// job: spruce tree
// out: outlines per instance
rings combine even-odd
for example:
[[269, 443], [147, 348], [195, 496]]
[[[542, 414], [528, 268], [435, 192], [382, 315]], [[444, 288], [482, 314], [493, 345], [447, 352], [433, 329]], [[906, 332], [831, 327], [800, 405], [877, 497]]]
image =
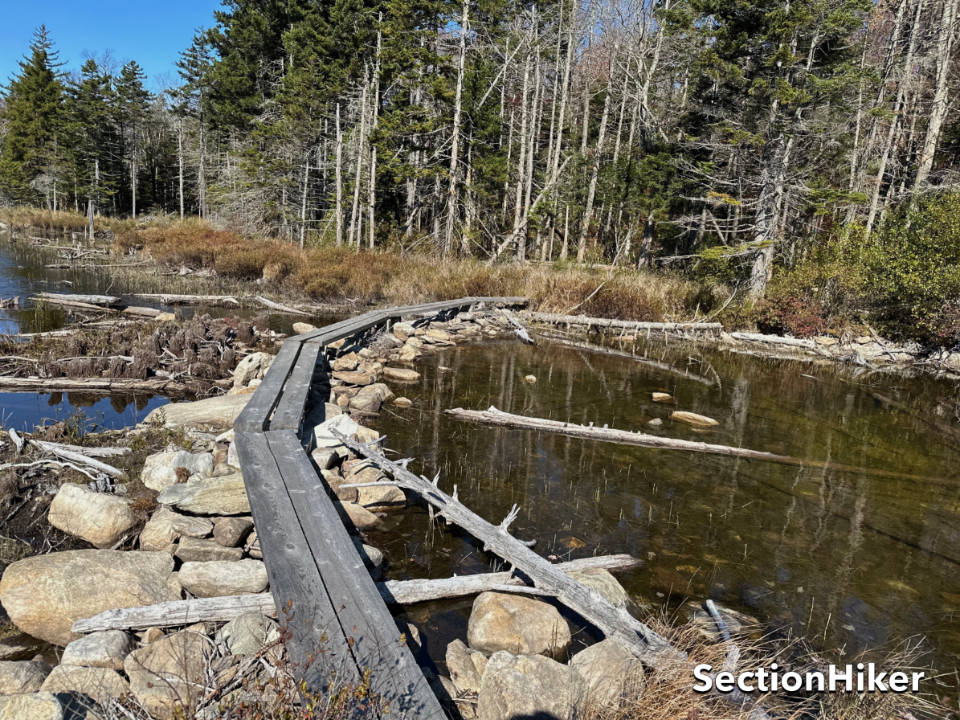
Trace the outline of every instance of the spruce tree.
[[6, 88], [3, 115], [7, 131], [0, 149], [0, 194], [18, 202], [38, 204], [44, 202], [51, 207], [56, 204], [56, 188], [59, 134], [62, 111], [62, 84], [58, 75], [60, 64], [46, 27], [42, 25], [35, 32], [29, 56], [19, 61], [19, 70]]

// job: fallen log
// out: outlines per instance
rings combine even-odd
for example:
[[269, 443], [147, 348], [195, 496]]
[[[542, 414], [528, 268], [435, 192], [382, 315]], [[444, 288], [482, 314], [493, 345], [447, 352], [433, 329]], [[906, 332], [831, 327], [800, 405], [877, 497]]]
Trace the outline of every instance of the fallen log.
[[121, 311], [122, 313], [132, 315], [153, 318], [158, 316], [163, 312], [160, 310], [155, 308], [135, 306], [124, 306]]
[[515, 333], [523, 343], [533, 345], [537, 343], [529, 334], [525, 327], [521, 324], [510, 310], [506, 309], [502, 309], [501, 311], [513, 327]]
[[122, 378], [117, 379], [101, 378], [74, 378], [0, 377], [0, 390], [35, 390], [47, 392], [82, 392], [105, 393], [136, 392], [179, 394], [188, 392], [192, 389], [186, 384], [164, 379], [154, 379], [142, 380]]
[[736, 340], [753, 343], [798, 348], [809, 351], [817, 351], [817, 345], [813, 340], [757, 333], [749, 332], [738, 332], [730, 332], [730, 337]]
[[[276, 609], [271, 593], [267, 593], [173, 601], [140, 607], [108, 610], [91, 617], [74, 621], [72, 632], [83, 633], [115, 629], [127, 630], [184, 625], [200, 622], [215, 622], [228, 621], [247, 612], [258, 612], [276, 617]], [[386, 602], [399, 605], [477, 594], [495, 588], [507, 588], [514, 590], [525, 585], [524, 580], [509, 572], [498, 572], [434, 579], [395, 580], [377, 583], [378, 589]], [[629, 555], [620, 554], [584, 558], [557, 564], [556, 567], [566, 572], [579, 571], [591, 569], [624, 570], [639, 566], [639, 561]]]
[[586, 342], [570, 340], [539, 332], [540, 337], [551, 343], [598, 354], [602, 354], [631, 360], [639, 364], [661, 371], [676, 375], [680, 377], [710, 386], [719, 385], [719, 379], [714, 371], [715, 380], [686, 370], [676, 368], [668, 363], [651, 359], [631, 353], [601, 346]]
[[262, 296], [255, 296], [254, 300], [269, 309], [288, 314], [293, 314], [305, 316], [310, 316], [308, 312], [270, 300]]
[[520, 511], [516, 505], [499, 525], [492, 525], [458, 501], [456, 486], [450, 496], [439, 488], [439, 474], [432, 482], [407, 470], [405, 461], [395, 462], [388, 459], [372, 446], [359, 443], [334, 430], [333, 434], [347, 447], [359, 456], [367, 458], [373, 465], [392, 477], [397, 486], [418, 494], [438, 511], [439, 516], [465, 530], [483, 543], [483, 547], [506, 561], [529, 578], [534, 586], [552, 595], [608, 637], [619, 637], [637, 654], [646, 658], [647, 663], [655, 666], [662, 662], [676, 660], [682, 657], [665, 639], [624, 609], [616, 607], [594, 591], [573, 579], [507, 532]]
[[714, 322], [647, 322], [591, 317], [579, 315], [569, 315], [531, 311], [524, 311], [523, 316], [529, 320], [549, 324], [570, 325], [614, 329], [674, 333], [704, 333], [719, 334], [722, 330], [722, 324]]
[[31, 296], [31, 300], [35, 302], [42, 302], [69, 308], [91, 312], [115, 312], [114, 308], [107, 306], [90, 303], [80, 300], [71, 299], [71, 296], [56, 296], [52, 294], [42, 294]]
[[125, 480], [127, 476], [125, 472], [73, 449], [69, 446], [51, 442], [32, 439], [28, 442], [39, 449], [74, 463], [85, 465], [99, 472], [116, 479]]
[[131, 296], [138, 298], [167, 305], [201, 305], [224, 306], [239, 306], [240, 302], [235, 297], [229, 296], [207, 295], [165, 294], [142, 293], [136, 293]]
[[486, 411], [477, 411], [458, 408], [445, 410], [446, 414], [458, 420], [500, 426], [549, 432], [567, 436], [613, 443], [669, 450], [677, 450], [748, 459], [802, 467], [820, 468], [844, 472], [853, 472], [891, 478], [930, 481], [929, 477], [891, 471], [812, 460], [744, 448], [664, 437], [637, 432], [604, 427], [587, 426], [548, 419], [527, 417], [504, 412], [492, 406]]
[[98, 306], [111, 306], [119, 303], [120, 298], [116, 296], [102, 295], [68, 294], [63, 294], [44, 292], [39, 292], [33, 297], [51, 302], [66, 304], [75, 303]]

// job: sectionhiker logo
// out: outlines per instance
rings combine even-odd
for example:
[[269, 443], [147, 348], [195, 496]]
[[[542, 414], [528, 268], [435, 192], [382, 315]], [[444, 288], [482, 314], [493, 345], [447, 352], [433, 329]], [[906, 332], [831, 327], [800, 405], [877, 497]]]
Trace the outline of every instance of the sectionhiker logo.
[[879, 669], [872, 663], [840, 666], [830, 665], [824, 671], [782, 672], [775, 662], [767, 668], [737, 672], [721, 671], [714, 674], [712, 665], [702, 664], [695, 666], [693, 673], [696, 682], [693, 688], [694, 692], [705, 693], [714, 690], [721, 693], [731, 693], [737, 690], [744, 693], [768, 693], [805, 691], [836, 693], [840, 692], [895, 693], [918, 692], [920, 682], [925, 676], [925, 672], [884, 671]]

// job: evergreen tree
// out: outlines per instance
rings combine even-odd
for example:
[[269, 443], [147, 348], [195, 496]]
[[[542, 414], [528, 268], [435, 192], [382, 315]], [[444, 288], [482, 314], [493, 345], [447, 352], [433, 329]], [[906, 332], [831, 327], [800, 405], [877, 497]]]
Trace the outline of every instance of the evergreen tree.
[[133, 60], [123, 66], [115, 86], [116, 120], [118, 135], [121, 145], [120, 155], [128, 170], [122, 183], [129, 192], [130, 205], [126, 207], [135, 218], [137, 214], [137, 192], [144, 143], [143, 132], [152, 95], [144, 88], [145, 75], [141, 67]]
[[19, 62], [19, 71], [6, 88], [3, 118], [6, 124], [6, 134], [0, 147], [0, 194], [18, 202], [43, 203], [50, 207], [57, 206], [57, 181], [63, 87], [57, 72], [61, 66], [46, 27], [42, 25], [35, 32], [29, 55]]

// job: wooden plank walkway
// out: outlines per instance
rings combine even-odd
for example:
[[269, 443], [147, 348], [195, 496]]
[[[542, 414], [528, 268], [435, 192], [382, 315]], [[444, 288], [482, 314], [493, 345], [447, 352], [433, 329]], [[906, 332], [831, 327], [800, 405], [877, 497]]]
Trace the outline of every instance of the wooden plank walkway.
[[342, 521], [328, 487], [316, 471], [306, 451], [312, 439], [304, 436], [302, 425], [312, 384], [326, 379], [325, 345], [383, 327], [396, 320], [435, 315], [479, 305], [524, 306], [526, 298], [468, 297], [453, 300], [376, 310], [287, 339], [263, 380], [235, 424], [235, 437], [245, 483], [278, 614], [291, 633], [287, 644], [291, 658], [310, 689], [326, 693], [369, 680], [370, 690], [387, 703], [379, 717], [391, 720], [405, 718], [445, 719], [445, 714], [400, 633]]

